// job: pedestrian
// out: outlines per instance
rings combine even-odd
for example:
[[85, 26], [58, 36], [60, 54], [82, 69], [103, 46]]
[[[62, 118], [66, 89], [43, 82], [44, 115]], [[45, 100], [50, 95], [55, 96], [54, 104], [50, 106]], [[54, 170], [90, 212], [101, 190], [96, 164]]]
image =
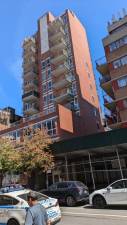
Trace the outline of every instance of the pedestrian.
[[45, 209], [42, 205], [38, 203], [37, 198], [37, 196], [35, 192], [30, 192], [27, 197], [28, 203], [30, 207], [27, 212], [25, 223], [25, 225], [50, 225], [50, 220], [49, 222], [48, 217]]

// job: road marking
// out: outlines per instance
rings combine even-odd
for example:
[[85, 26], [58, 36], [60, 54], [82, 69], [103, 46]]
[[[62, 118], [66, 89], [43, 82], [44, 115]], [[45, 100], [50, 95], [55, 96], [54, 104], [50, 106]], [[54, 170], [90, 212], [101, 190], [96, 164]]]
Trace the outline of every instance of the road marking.
[[102, 218], [107, 217], [120, 218], [118, 219], [124, 218], [122, 219], [127, 218], [127, 216], [123, 215], [113, 215], [99, 214], [97, 213], [95, 214], [91, 213], [93, 214], [87, 213], [80, 213], [68, 212], [64, 212], [61, 214], [66, 215], [80, 216], [89, 216], [87, 217], [91, 216], [96, 217], [94, 216], [104, 217]]

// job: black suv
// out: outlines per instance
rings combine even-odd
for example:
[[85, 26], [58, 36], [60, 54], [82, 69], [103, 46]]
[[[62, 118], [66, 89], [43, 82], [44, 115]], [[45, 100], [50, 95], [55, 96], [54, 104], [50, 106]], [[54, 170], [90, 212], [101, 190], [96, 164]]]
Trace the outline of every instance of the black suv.
[[40, 191], [42, 192], [42, 193], [47, 195], [51, 197], [57, 198], [59, 201], [59, 203], [63, 203], [67, 205], [68, 206], [75, 206], [77, 202], [82, 202], [80, 201], [87, 202], [88, 202], [89, 196], [88, 188], [82, 182], [76, 181], [65, 181], [63, 182], [58, 182], [48, 187], [48, 189]]

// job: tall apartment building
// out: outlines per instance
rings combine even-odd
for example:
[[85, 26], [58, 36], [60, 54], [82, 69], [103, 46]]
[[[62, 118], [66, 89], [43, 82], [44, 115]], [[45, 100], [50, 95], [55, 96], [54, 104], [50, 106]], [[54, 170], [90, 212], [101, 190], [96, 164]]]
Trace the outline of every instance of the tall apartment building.
[[22, 97], [23, 103], [23, 118], [22, 122], [17, 129], [25, 129], [30, 123], [34, 127], [43, 127], [47, 128], [49, 134], [54, 137], [63, 138], [67, 138], [75, 136], [85, 135], [102, 131], [102, 127], [100, 117], [100, 109], [92, 65], [86, 33], [83, 26], [72, 11], [66, 10], [61, 16], [56, 18], [49, 12], [43, 15], [38, 21], [38, 28], [36, 33], [32, 36], [24, 40], [23, 45], [23, 93]]
[[103, 44], [105, 53], [105, 57], [99, 60], [97, 60], [97, 68], [100, 73], [101, 73], [102, 77], [100, 81], [102, 89], [103, 89], [105, 93], [104, 96], [105, 114], [107, 122], [107, 125], [112, 129], [114, 129], [122, 127], [127, 127], [127, 15], [125, 10], [123, 10], [123, 18], [115, 19], [114, 15], [113, 17], [112, 22], [108, 24], [108, 34], [103, 40]]

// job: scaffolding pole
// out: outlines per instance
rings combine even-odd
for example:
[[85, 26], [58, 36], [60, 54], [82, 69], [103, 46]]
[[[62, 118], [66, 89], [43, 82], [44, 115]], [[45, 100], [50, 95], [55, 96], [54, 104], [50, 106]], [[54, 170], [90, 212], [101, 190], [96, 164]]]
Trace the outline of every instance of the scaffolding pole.
[[67, 154], [65, 157], [65, 161], [66, 173], [66, 180], [68, 181], [69, 180], [69, 176], [68, 167]]
[[116, 150], [115, 148], [117, 156], [120, 170], [122, 180], [124, 178], [123, 175], [123, 173], [120, 159], [118, 149], [116, 146]]
[[91, 159], [91, 156], [89, 152], [88, 153], [89, 159], [90, 169], [92, 178], [93, 186], [94, 191], [96, 187], [95, 188], [95, 183], [93, 171]]

